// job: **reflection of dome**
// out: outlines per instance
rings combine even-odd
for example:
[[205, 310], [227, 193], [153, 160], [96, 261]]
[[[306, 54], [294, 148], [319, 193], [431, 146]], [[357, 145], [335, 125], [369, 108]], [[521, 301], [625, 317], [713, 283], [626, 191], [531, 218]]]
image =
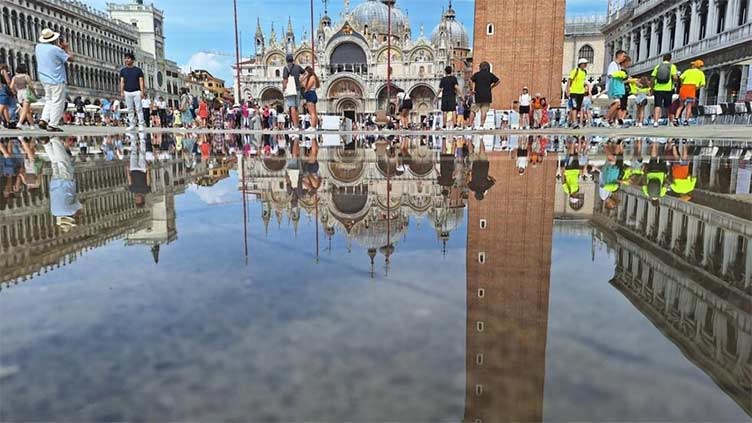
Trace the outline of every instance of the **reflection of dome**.
[[363, 211], [368, 202], [368, 192], [360, 193], [334, 192], [332, 195], [333, 204], [337, 211], [346, 215], [356, 215]]
[[441, 22], [436, 26], [432, 33], [431, 40], [435, 45], [441, 45], [442, 32], [451, 40], [451, 44], [453, 48], [470, 49], [469, 38], [468, 32], [464, 26], [456, 20], [456, 12], [452, 9], [451, 2], [449, 8], [444, 15]]
[[456, 230], [459, 225], [462, 221], [464, 216], [464, 210], [461, 208], [443, 208], [441, 209], [431, 210], [430, 214], [432, 218], [434, 227], [436, 230], [437, 234], [448, 234]]
[[[361, 29], [367, 25], [370, 32], [374, 32], [380, 34], [389, 34], [388, 23], [388, 6], [380, 1], [376, 0], [367, 0], [355, 8], [351, 13], [350, 20]], [[401, 10], [395, 6], [392, 9], [391, 23], [392, 27], [391, 33], [394, 35], [399, 35], [409, 29], [409, 20]]]
[[[365, 224], [362, 222], [354, 227], [350, 235], [358, 244], [367, 249], [376, 249], [387, 245], [401, 239], [407, 233], [408, 221], [405, 216], [399, 216], [388, 223], [385, 219], [379, 219]], [[386, 229], [389, 224], [389, 230]]]

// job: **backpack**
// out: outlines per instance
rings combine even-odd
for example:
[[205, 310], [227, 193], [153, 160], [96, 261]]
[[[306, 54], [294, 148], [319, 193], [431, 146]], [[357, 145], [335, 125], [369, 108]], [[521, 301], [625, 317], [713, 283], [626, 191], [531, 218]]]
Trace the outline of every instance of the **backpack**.
[[197, 97], [195, 96], [193, 96], [192, 103], [192, 108], [194, 109], [198, 109], [199, 107], [199, 102]]
[[672, 64], [665, 62], [658, 66], [656, 74], [656, 82], [660, 84], [665, 84], [669, 82], [671, 78]]

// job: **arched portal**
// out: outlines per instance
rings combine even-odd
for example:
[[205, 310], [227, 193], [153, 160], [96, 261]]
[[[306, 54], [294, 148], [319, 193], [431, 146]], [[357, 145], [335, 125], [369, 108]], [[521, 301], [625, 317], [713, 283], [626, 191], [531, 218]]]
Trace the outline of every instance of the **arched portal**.
[[273, 87], [270, 87], [262, 91], [260, 98], [261, 102], [261, 105], [269, 106], [273, 106], [282, 105], [284, 102], [284, 97], [281, 91], [277, 88]]

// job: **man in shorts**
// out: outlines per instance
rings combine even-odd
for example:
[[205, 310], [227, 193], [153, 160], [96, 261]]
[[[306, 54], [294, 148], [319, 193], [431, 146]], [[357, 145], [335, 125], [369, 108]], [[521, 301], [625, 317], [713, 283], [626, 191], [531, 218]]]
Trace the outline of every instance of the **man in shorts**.
[[479, 147], [474, 149], [471, 172], [471, 179], [467, 187], [474, 192], [474, 196], [476, 200], [481, 201], [485, 198], [487, 191], [495, 185], [496, 181], [493, 177], [489, 175], [490, 164], [485, 151], [485, 144], [482, 139], [479, 142]]
[[668, 146], [672, 155], [670, 184], [671, 192], [682, 199], [687, 201], [691, 199], [691, 195], [695, 188], [697, 182], [697, 178], [691, 175], [690, 163], [688, 159], [688, 149], [686, 141], [682, 142], [678, 146], [675, 142], [671, 142]]
[[625, 172], [624, 159], [624, 148], [620, 139], [616, 144], [610, 142], [606, 145], [605, 150], [607, 157], [607, 161], [600, 171], [599, 185], [600, 197], [605, 203], [607, 209], [611, 209], [615, 207], [616, 203], [614, 199], [614, 194], [620, 189], [620, 181]]
[[[702, 69], [704, 62], [698, 59], [691, 63], [691, 68], [683, 72], [680, 77], [681, 85], [679, 92], [680, 100], [681, 104], [684, 109], [684, 124], [688, 125], [689, 120], [692, 116], [692, 110], [694, 105], [697, 101], [697, 94], [700, 89], [706, 85], [706, 78]], [[682, 112], [680, 108], [676, 114], [675, 118], [678, 122], [681, 118]]]
[[563, 176], [560, 169], [557, 173], [557, 177], [561, 180], [563, 192], [569, 196], [569, 207], [576, 211], [581, 209], [584, 204], [584, 194], [580, 192], [580, 186], [581, 166], [577, 152], [578, 146], [577, 138], [568, 142], [567, 149], [567, 158], [560, 164], [564, 169]]
[[676, 82], [678, 82], [678, 71], [675, 65], [671, 63], [672, 57], [671, 53], [663, 56], [663, 62], [655, 67], [651, 74], [653, 81], [653, 89], [655, 102], [654, 117], [654, 127], [658, 127], [664, 110], [667, 112], [667, 119], [672, 122], [672, 117], [668, 112], [673, 100], [674, 87]]
[[441, 109], [443, 116], [443, 121], [446, 129], [450, 129], [454, 128], [455, 121], [453, 114], [457, 112], [457, 95], [459, 92], [459, 84], [457, 78], [452, 74], [453, 70], [452, 66], [447, 66], [445, 69], [445, 75], [441, 80], [439, 86], [439, 93], [438, 95], [441, 99]]
[[587, 81], [588, 71], [587, 73], [588, 60], [582, 57], [578, 62], [578, 66], [570, 72], [567, 83], [565, 92], [568, 97], [572, 100], [573, 104], [569, 114], [569, 124], [574, 129], [578, 129], [583, 121], [582, 116], [582, 109], [585, 96], [588, 90]]
[[299, 111], [301, 100], [301, 85], [300, 76], [304, 73], [304, 69], [295, 63], [293, 54], [287, 54], [286, 59], [287, 65], [283, 71], [283, 91], [286, 104], [289, 110], [291, 120], [290, 129], [298, 129], [299, 121]]
[[668, 166], [664, 159], [660, 158], [658, 154], [658, 142], [654, 141], [651, 145], [650, 161], [645, 165], [644, 170], [645, 176], [642, 188], [643, 193], [650, 199], [654, 206], [659, 205], [659, 199], [666, 196], [667, 188], [665, 184], [668, 173]]
[[470, 118], [470, 123], [474, 126], [475, 116], [480, 111], [480, 127], [484, 126], [489, 109], [492, 102], [492, 90], [500, 84], [500, 79], [490, 71], [490, 63], [483, 61], [480, 65], [480, 70], [471, 77], [470, 90], [475, 94], [475, 100], [471, 108]]

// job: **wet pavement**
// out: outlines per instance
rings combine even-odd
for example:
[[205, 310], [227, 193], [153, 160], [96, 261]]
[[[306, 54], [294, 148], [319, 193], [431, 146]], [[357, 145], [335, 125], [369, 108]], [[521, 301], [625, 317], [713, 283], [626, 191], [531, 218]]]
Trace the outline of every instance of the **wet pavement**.
[[573, 420], [750, 421], [752, 409], [752, 144], [739, 140], [541, 136], [447, 136], [398, 137], [325, 135], [301, 140], [256, 135], [171, 133], [48, 138], [4, 138], [0, 223], [0, 421], [198, 420], [203, 421], [569, 421]]

